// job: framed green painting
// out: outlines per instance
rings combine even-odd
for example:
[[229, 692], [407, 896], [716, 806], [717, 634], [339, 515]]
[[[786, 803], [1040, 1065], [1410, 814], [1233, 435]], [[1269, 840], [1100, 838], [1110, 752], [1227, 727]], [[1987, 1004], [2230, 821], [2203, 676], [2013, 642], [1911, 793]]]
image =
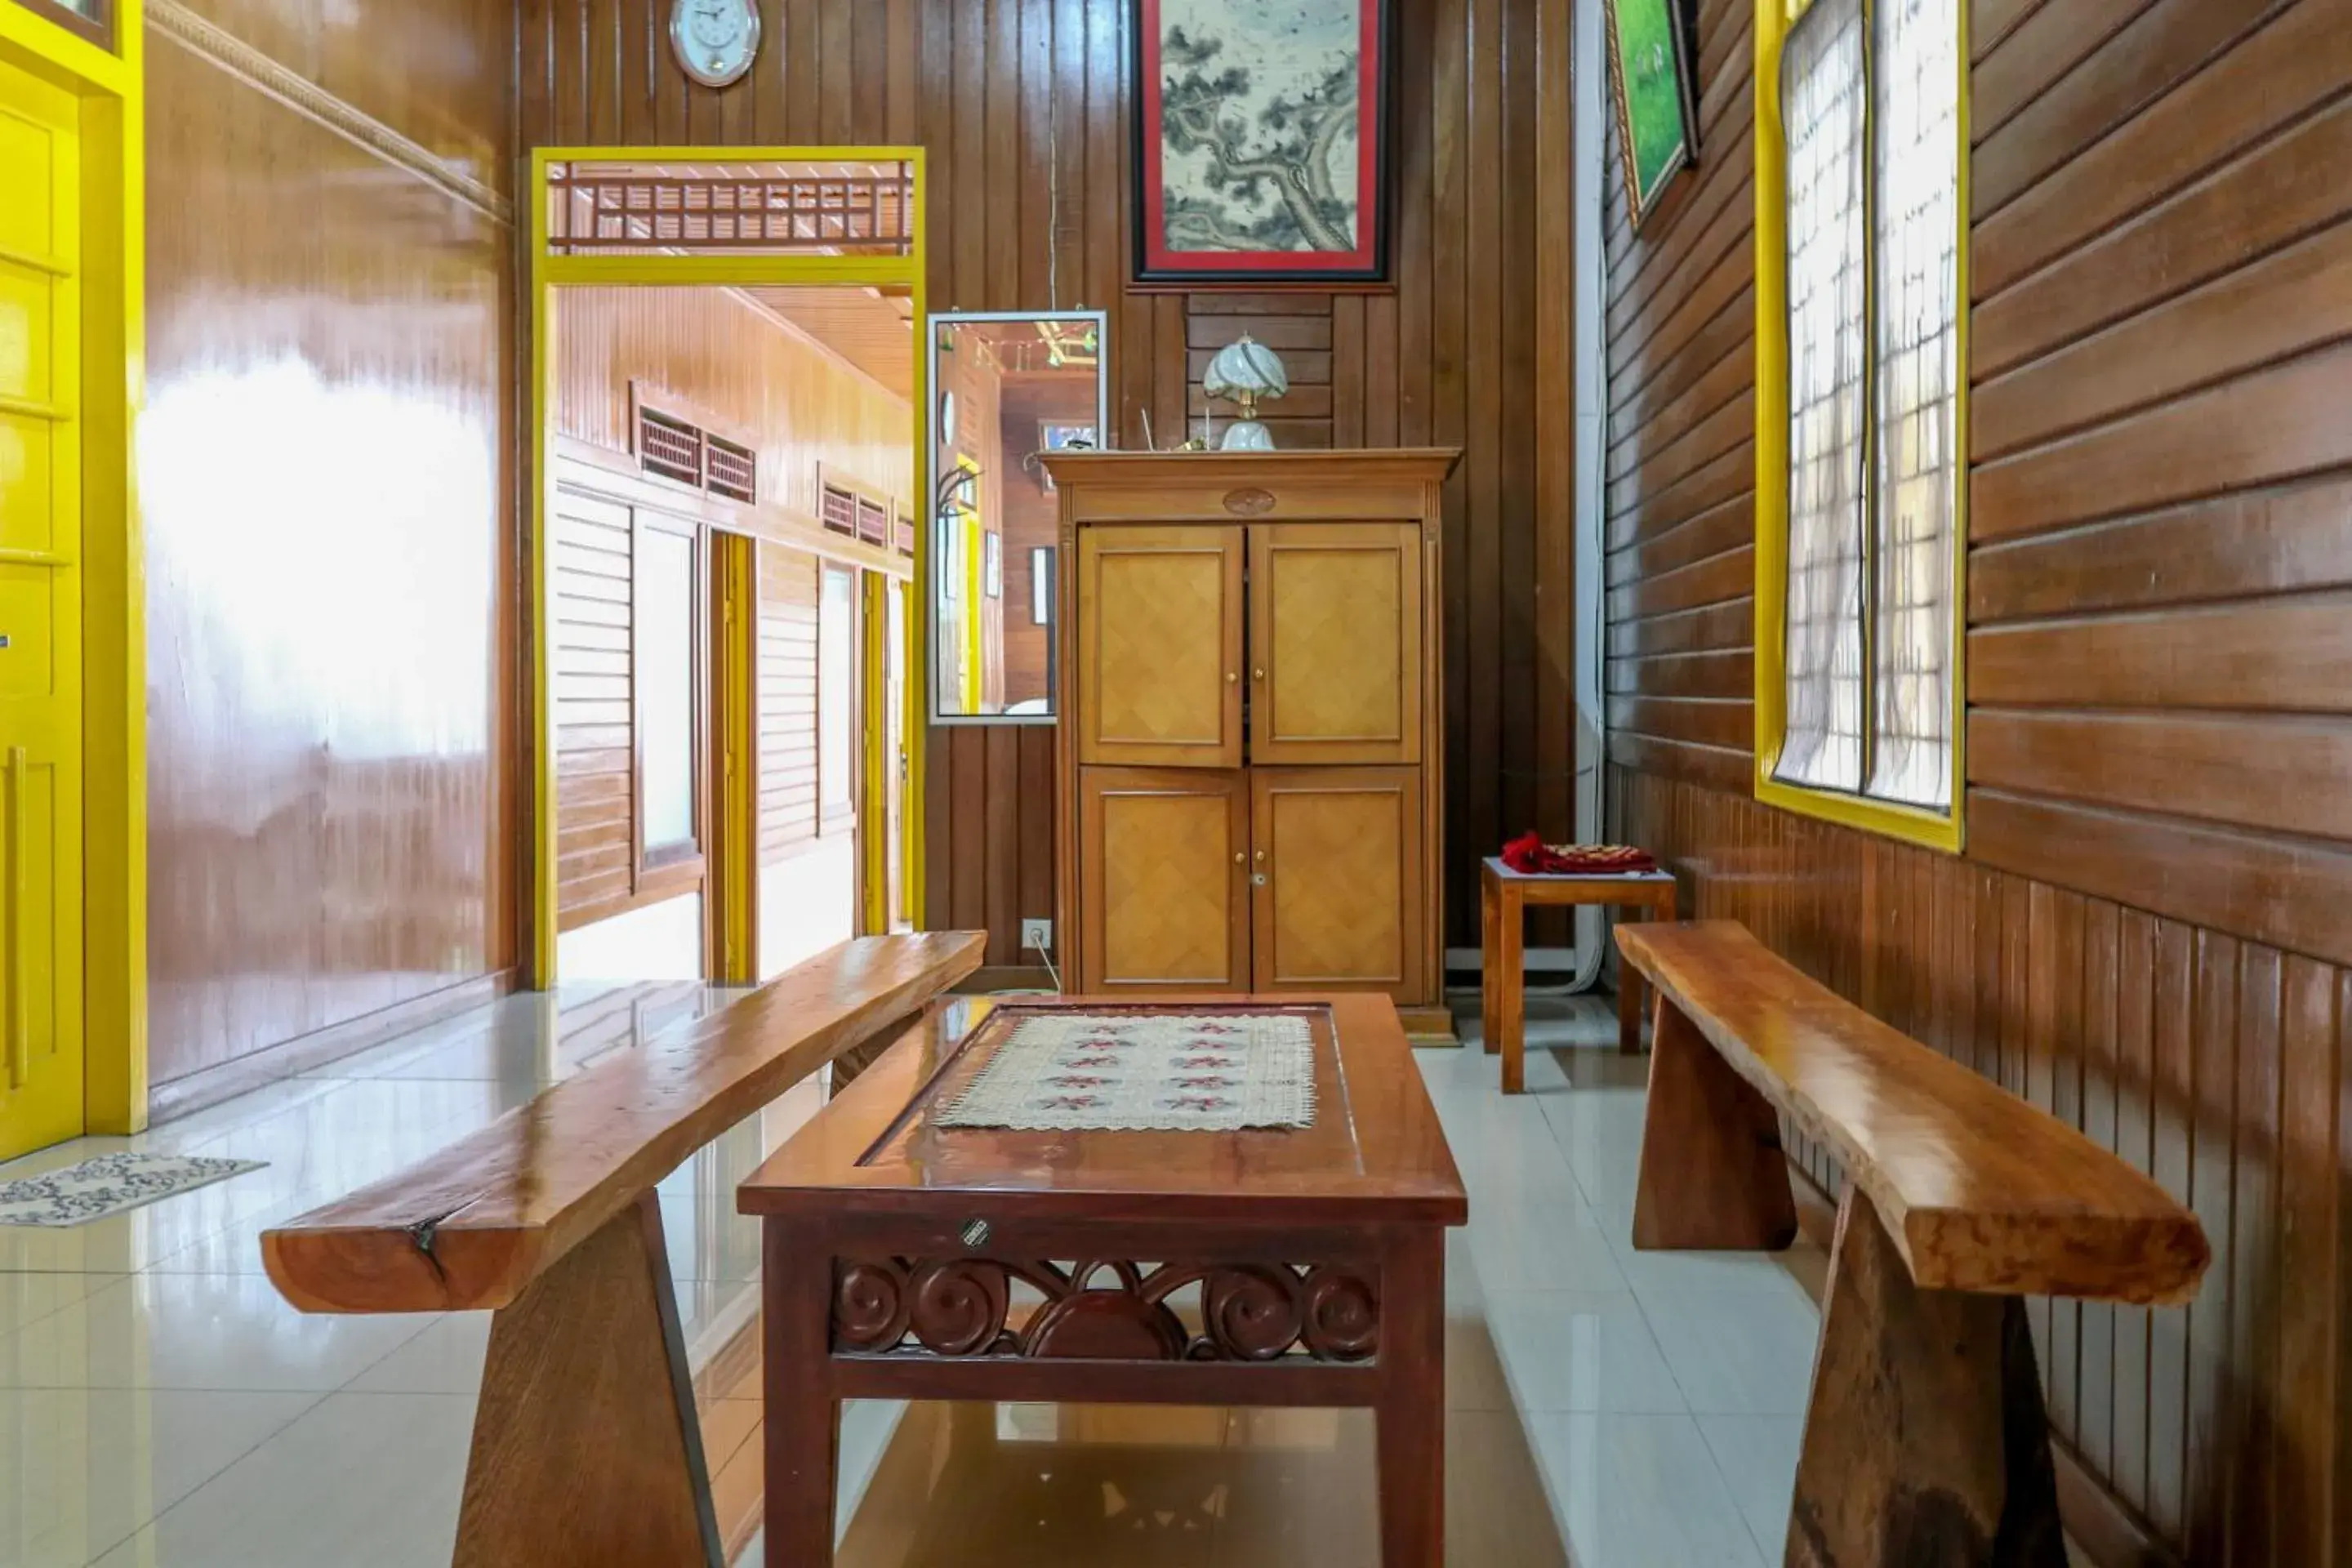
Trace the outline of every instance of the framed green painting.
[[1608, 0], [1611, 48], [1614, 62], [1614, 100], [1632, 223], [1638, 228], [1676, 174], [1696, 163], [1698, 151], [1696, 31], [1684, 0]]

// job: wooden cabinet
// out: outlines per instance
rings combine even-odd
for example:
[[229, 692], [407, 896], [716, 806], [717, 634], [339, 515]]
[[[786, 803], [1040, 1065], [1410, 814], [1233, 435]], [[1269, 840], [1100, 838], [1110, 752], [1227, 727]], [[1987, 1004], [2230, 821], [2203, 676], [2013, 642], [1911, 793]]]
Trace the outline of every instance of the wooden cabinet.
[[1145, 527], [1086, 531], [1079, 536], [1076, 626], [1081, 629], [1078, 688], [1088, 699], [1076, 709], [1082, 763], [1235, 767], [1243, 761], [1244, 530], [1230, 525], [1179, 529]]
[[1081, 775], [1080, 868], [1087, 886], [1081, 899], [1081, 989], [1095, 993], [1126, 988], [1225, 990], [1247, 987], [1251, 970], [1248, 931], [1250, 805], [1245, 774], [1234, 770], [1087, 768]]
[[1422, 529], [1413, 523], [1270, 524], [1250, 530], [1250, 616], [1253, 705], [1250, 757], [1254, 763], [1418, 763], [1421, 755]]
[[1418, 768], [1253, 768], [1251, 772], [1254, 916], [1251, 930], [1255, 988], [1380, 989], [1403, 1003], [1419, 1003], [1426, 991], [1421, 933], [1423, 906], [1421, 781]]
[[1458, 454], [1444, 451], [1068, 455], [1048, 458], [1061, 500], [1063, 723], [1057, 734], [1060, 928], [1072, 980], [1081, 990], [1381, 991], [1395, 999], [1417, 1035], [1451, 1034], [1444, 1002], [1439, 858], [1443, 797], [1437, 566], [1441, 487]]

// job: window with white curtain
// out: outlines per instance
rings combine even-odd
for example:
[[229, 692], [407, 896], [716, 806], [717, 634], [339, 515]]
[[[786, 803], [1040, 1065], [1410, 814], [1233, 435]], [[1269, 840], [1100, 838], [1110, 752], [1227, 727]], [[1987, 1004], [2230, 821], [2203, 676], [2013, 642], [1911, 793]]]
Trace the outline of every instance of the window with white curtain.
[[1773, 775], [1780, 782], [1947, 813], [1953, 806], [1955, 564], [1961, 541], [1959, 425], [1959, 0], [1812, 0], [1781, 47], [1780, 90], [1784, 132], [1789, 450], [1782, 740]]

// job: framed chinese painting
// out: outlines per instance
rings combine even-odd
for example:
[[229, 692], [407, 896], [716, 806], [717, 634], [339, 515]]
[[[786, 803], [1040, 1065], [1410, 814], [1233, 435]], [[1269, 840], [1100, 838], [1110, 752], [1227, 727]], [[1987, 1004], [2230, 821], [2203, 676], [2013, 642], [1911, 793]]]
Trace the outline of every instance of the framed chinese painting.
[[1684, 0], [1608, 0], [1614, 107], [1632, 223], [1637, 229], [1675, 175], [1696, 163], [1698, 150], [1696, 33]]
[[1332, 283], [1384, 281], [1388, 261], [1389, 184], [1388, 0], [1134, 0], [1139, 112], [1135, 118], [1136, 272], [1143, 283]]

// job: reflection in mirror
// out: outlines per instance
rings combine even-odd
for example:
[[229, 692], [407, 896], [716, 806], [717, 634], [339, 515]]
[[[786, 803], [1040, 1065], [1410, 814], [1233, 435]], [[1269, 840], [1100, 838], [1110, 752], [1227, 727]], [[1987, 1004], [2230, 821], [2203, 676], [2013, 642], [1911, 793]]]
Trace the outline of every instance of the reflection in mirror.
[[943, 721], [992, 720], [1043, 721], [1052, 719], [1056, 681], [1054, 572], [1058, 500], [1040, 454], [1097, 447], [1107, 422], [1104, 368], [1105, 315], [1097, 311], [936, 314], [929, 318], [932, 357], [930, 454], [933, 713]]

